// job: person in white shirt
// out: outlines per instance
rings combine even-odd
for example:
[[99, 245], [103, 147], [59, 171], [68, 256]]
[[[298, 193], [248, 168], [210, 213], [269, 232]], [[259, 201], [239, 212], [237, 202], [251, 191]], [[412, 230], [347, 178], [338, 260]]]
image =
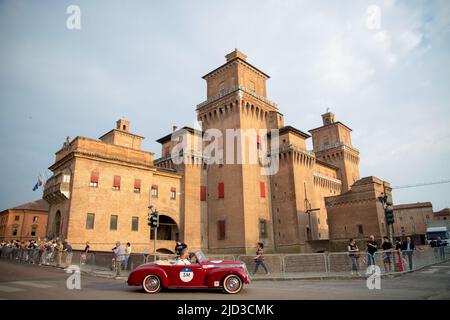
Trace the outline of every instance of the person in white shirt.
[[190, 265], [191, 263], [189, 259], [189, 255], [188, 250], [187, 248], [184, 248], [179, 258], [177, 259], [176, 264], [177, 265]]
[[116, 246], [113, 250], [115, 256], [116, 276], [117, 277], [119, 277], [121, 273], [122, 265], [122, 264], [125, 259], [125, 249], [123, 245], [118, 241], [116, 242]]

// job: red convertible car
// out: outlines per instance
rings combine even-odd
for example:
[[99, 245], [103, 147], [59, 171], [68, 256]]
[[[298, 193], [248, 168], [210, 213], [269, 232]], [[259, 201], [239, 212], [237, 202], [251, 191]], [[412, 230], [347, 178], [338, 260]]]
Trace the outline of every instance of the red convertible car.
[[249, 284], [250, 278], [245, 263], [240, 261], [236, 261], [208, 260], [202, 251], [198, 251], [190, 254], [190, 264], [184, 265], [179, 265], [174, 261], [170, 261], [159, 260], [154, 263], [143, 264], [132, 271], [129, 276], [127, 282], [131, 286], [142, 286], [145, 291], [149, 293], [157, 293], [163, 288], [218, 288], [223, 289], [226, 293], [235, 294], [240, 292], [244, 284]]

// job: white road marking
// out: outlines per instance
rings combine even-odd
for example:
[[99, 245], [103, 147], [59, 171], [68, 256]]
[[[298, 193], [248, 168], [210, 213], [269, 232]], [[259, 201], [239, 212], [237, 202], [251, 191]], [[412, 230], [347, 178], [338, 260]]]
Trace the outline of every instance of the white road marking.
[[10, 282], [7, 284], [16, 285], [29, 286], [29, 287], [45, 289], [47, 288], [51, 288], [52, 286], [44, 284], [37, 283], [28, 281], [16, 281], [14, 282]]
[[24, 291], [24, 289], [23, 289], [12, 287], [1, 285], [0, 286], [0, 291], [9, 293], [13, 292]]
[[423, 271], [420, 273], [425, 274], [431, 274], [436, 272], [440, 269], [431, 269], [429, 270]]
[[433, 268], [450, 268], [450, 266], [433, 266]]

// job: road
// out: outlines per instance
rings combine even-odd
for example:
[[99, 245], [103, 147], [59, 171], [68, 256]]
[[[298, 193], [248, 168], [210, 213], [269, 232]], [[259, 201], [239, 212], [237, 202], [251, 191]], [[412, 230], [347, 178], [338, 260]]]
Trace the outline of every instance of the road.
[[0, 260], [0, 299], [47, 299], [88, 299], [105, 300], [124, 299], [139, 300], [143, 299], [154, 300], [160, 299], [169, 300], [234, 300], [287, 300], [332, 299], [336, 300], [345, 299], [416, 299], [420, 300], [435, 299], [450, 299], [450, 261], [425, 268], [416, 272], [390, 278], [381, 278], [381, 290], [368, 290], [364, 279], [324, 280], [254, 281], [249, 285], [238, 295], [227, 295], [219, 291], [193, 290], [175, 290], [163, 291], [155, 295], [146, 294], [139, 287], [128, 287], [124, 280], [110, 279], [81, 274], [81, 290], [69, 290], [66, 286], [66, 280], [69, 275], [65, 270]]

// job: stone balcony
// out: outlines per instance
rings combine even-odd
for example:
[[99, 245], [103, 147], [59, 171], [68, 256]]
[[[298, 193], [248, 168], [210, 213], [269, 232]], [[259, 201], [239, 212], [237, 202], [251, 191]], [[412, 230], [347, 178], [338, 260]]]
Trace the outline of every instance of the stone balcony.
[[60, 173], [53, 176], [49, 179], [47, 181], [44, 188], [43, 198], [50, 204], [55, 204], [60, 202], [66, 200], [70, 199], [70, 175], [62, 174], [64, 173]]

